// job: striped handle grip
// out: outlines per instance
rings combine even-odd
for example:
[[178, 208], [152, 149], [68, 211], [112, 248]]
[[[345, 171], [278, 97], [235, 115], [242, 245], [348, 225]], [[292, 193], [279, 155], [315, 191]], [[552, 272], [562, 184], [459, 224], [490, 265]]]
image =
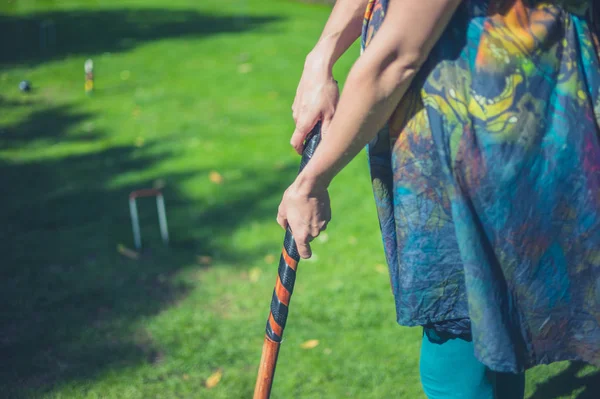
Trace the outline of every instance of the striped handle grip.
[[[269, 317], [266, 326], [266, 334], [268, 338], [277, 343], [281, 342], [284, 328], [286, 324], [290, 299], [293, 292], [296, 276], [296, 269], [300, 258], [292, 232], [288, 227], [285, 235], [282, 253], [280, 259], [278, 270], [278, 277], [275, 286], [272, 298]], [[312, 157], [320, 141], [321, 137], [320, 131], [321, 125], [319, 121], [308, 137], [304, 148], [299, 173], [301, 172]]]

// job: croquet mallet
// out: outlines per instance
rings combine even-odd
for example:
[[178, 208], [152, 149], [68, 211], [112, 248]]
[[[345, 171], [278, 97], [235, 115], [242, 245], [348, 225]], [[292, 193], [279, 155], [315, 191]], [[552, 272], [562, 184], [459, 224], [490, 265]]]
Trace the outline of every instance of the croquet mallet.
[[[297, 266], [300, 258], [294, 238], [289, 227], [286, 232], [278, 269], [278, 275], [271, 302], [270, 312], [266, 326], [266, 332], [253, 399], [269, 399], [279, 350], [288, 314], [289, 303], [295, 283]], [[320, 121], [310, 133], [305, 142], [299, 173], [301, 172], [313, 155], [321, 138], [320, 130], [321, 126]]]

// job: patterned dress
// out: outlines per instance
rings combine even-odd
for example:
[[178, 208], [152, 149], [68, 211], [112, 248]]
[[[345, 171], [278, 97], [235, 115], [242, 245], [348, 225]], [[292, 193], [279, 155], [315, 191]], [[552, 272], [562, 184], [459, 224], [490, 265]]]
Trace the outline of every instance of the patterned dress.
[[[424, 325], [455, 334], [471, 333], [477, 358], [491, 369], [502, 372], [521, 372], [531, 366], [565, 360], [581, 360], [600, 366], [600, 66], [591, 0], [538, 1], [534, 0], [465, 0], [459, 8], [410, 89], [383, 130], [368, 146], [372, 181], [399, 323], [407, 326]], [[365, 18], [362, 40], [363, 48], [368, 46], [385, 17], [388, 0], [370, 0]]]

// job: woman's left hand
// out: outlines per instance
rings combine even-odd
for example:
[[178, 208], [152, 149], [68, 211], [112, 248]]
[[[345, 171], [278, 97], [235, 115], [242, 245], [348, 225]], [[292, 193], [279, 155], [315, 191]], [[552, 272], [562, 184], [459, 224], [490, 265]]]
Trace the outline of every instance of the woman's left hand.
[[305, 259], [310, 258], [312, 254], [309, 243], [320, 234], [320, 232], [325, 230], [331, 218], [330, 198], [326, 187], [307, 187], [300, 182], [297, 178], [296, 181], [285, 191], [278, 210], [277, 221], [280, 226], [285, 229], [289, 226], [293, 234], [300, 256]]

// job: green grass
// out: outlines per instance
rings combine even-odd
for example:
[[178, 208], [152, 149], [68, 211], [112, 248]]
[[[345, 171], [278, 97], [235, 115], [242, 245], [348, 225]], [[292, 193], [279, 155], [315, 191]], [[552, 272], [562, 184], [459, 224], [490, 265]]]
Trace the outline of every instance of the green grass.
[[[290, 107], [305, 55], [318, 36], [328, 14], [328, 7], [278, 0], [12, 1], [0, 4], [0, 188], [0, 250], [2, 254], [0, 273], [0, 392], [7, 398], [248, 398], [252, 394], [282, 237], [274, 215], [282, 192], [293, 179], [299, 160], [287, 143], [293, 129]], [[423, 398], [418, 377], [419, 330], [396, 325], [365, 157], [362, 153], [339, 177], [331, 188], [333, 219], [327, 238], [314, 243], [315, 259], [301, 263], [273, 392], [273, 398]], [[593, 369], [561, 363], [529, 372], [528, 398], [597, 398], [599, 373]], [[117, 245], [132, 246], [127, 200], [130, 190], [164, 185], [172, 242], [168, 249], [161, 245], [152, 200], [140, 202], [145, 249], [139, 261], [118, 254]], [[90, 56], [96, 64], [96, 92], [88, 98], [83, 91], [83, 62]], [[39, 25], [48, 19], [55, 23], [56, 43], [43, 51], [39, 46]], [[335, 70], [342, 81], [359, 51], [355, 46]], [[206, 389], [205, 380], [219, 368], [224, 374], [215, 388]], [[26, 96], [17, 90], [21, 79], [30, 79], [35, 90]], [[308, 339], [319, 339], [318, 347], [304, 350], [300, 345]], [[216, 171], [224, 178], [221, 184], [211, 183], [210, 174]], [[199, 256], [211, 256], [208, 265], [198, 261]]]

